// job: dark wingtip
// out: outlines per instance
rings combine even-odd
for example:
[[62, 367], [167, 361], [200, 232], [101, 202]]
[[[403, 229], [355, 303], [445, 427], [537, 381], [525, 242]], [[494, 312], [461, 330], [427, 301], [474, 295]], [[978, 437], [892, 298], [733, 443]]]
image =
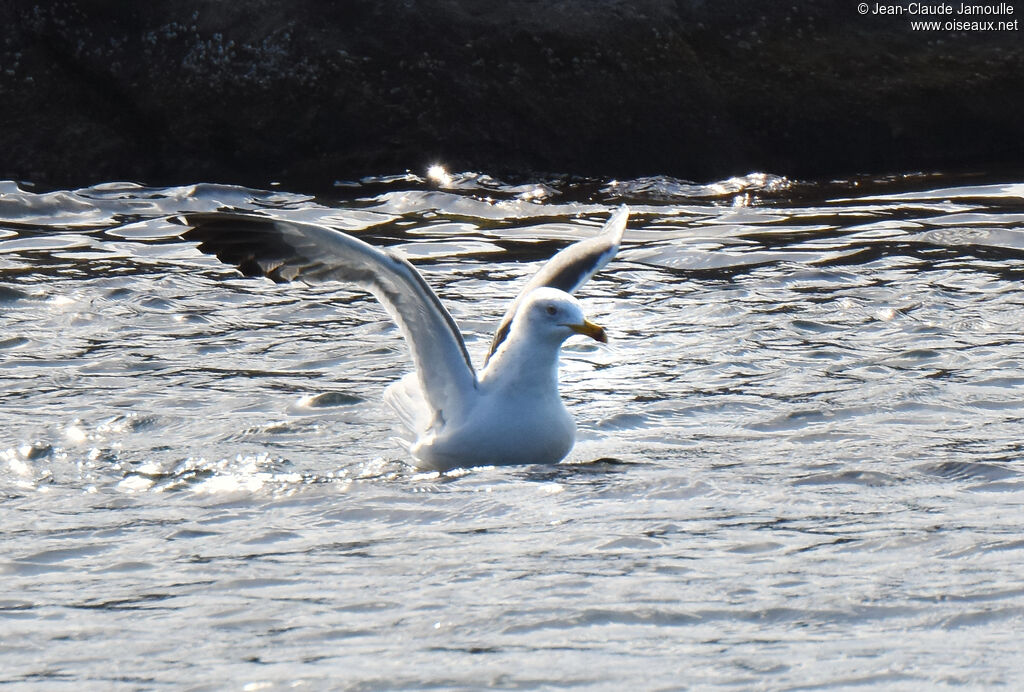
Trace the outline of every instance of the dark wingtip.
[[294, 248], [280, 238], [275, 231], [273, 219], [263, 215], [222, 211], [218, 212], [196, 212], [180, 214], [169, 218], [173, 223], [186, 226], [179, 236], [184, 240], [197, 243], [196, 247], [202, 253], [214, 256], [224, 264], [234, 266], [246, 277], [267, 277], [277, 283], [288, 283], [298, 276], [299, 270], [288, 272], [287, 267], [295, 257]]

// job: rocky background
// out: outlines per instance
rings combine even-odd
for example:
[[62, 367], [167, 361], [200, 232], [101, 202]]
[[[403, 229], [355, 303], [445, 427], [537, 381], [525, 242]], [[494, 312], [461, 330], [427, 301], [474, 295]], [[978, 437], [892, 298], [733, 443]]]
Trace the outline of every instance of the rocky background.
[[[260, 0], [163, 0], [153, 3], [107, 0], [0, 1], [0, 178], [32, 181], [42, 187], [69, 187], [110, 180], [131, 180], [158, 185], [204, 181], [319, 189], [359, 176], [423, 169], [432, 162], [514, 178], [559, 173], [625, 178], [656, 173], [708, 181], [756, 170], [802, 178], [922, 170], [1024, 169], [1024, 33], [1010, 32], [912, 32], [907, 17], [861, 15], [852, 0], [802, 0], [788, 4], [755, 0]], [[1024, 1], [1015, 15], [985, 19], [1023, 19]]]

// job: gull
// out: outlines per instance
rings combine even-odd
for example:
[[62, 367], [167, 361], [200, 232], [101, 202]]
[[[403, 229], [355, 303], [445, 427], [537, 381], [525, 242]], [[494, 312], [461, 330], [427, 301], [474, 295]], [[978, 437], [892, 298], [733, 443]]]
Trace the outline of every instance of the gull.
[[502, 317], [479, 374], [475, 370], [456, 322], [414, 266], [395, 250], [375, 247], [336, 228], [246, 213], [220, 212], [182, 214], [174, 220], [190, 227], [180, 237], [199, 243], [197, 249], [239, 269], [244, 276], [263, 276], [279, 283], [298, 281], [309, 284], [331, 281], [347, 281], [374, 295], [398, 325], [411, 352], [415, 370], [387, 388], [385, 398], [411, 436], [408, 447], [416, 467], [443, 472], [454, 468], [487, 465], [554, 464], [562, 460], [573, 448], [576, 427], [558, 392], [558, 357], [562, 343], [577, 333], [606, 344], [606, 330], [586, 318], [579, 302], [571, 295], [616, 255], [630, 211], [624, 204], [611, 215], [599, 235], [569, 245], [550, 259], [527, 283]]

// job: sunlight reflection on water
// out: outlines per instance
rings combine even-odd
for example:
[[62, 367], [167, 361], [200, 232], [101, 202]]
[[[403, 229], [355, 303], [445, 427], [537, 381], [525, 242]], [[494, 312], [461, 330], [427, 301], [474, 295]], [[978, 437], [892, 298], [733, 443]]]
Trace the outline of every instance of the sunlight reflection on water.
[[[1024, 488], [1019, 470], [1024, 308], [1024, 184], [923, 176], [808, 184], [759, 173], [706, 186], [661, 177], [615, 182], [558, 180], [510, 186], [482, 173], [370, 178], [338, 186], [337, 200], [208, 184], [161, 189], [123, 183], [36, 194], [9, 183], [0, 184], [0, 491], [5, 531], [2, 682], [136, 688], [174, 685], [206, 690], [241, 685], [386, 688], [518, 686], [793, 688], [866, 684], [890, 688], [1016, 686], [1024, 591], [1019, 569]], [[566, 242], [588, 236], [624, 200], [634, 211], [620, 256], [580, 292], [585, 307], [612, 335], [609, 349], [570, 342], [563, 356], [562, 390], [581, 432], [569, 462], [554, 467], [480, 468], [438, 476], [408, 467], [380, 393], [409, 368], [401, 337], [375, 302], [342, 286], [282, 286], [244, 278], [181, 241], [167, 215], [232, 207], [337, 226], [411, 255], [460, 323], [478, 363], [516, 285]]]

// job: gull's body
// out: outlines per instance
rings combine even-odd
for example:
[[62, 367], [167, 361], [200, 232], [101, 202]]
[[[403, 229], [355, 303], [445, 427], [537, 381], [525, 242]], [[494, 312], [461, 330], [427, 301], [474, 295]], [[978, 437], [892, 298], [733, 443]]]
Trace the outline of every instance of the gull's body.
[[583, 334], [604, 342], [604, 330], [587, 320], [577, 300], [569, 295], [615, 256], [629, 212], [624, 206], [611, 217], [600, 235], [571, 245], [553, 257], [523, 289], [504, 316], [479, 376], [474, 370], [460, 331], [448, 312], [412, 265], [390, 250], [376, 248], [337, 229], [252, 215], [228, 213], [188, 214], [183, 221], [192, 228], [182, 236], [200, 242], [199, 249], [239, 268], [245, 275], [263, 275], [280, 282], [298, 280], [313, 283], [328, 280], [350, 281], [373, 293], [397, 322], [412, 352], [415, 372], [389, 387], [385, 397], [414, 437], [409, 449], [419, 467], [439, 470], [485, 464], [556, 463], [565, 457], [574, 445], [575, 425], [558, 392], [558, 355], [562, 343], [573, 334]]
[[[493, 464], [553, 463], [562, 459], [572, 448], [575, 435], [575, 425], [558, 392], [558, 353], [562, 342], [575, 331], [557, 324], [528, 327], [518, 319], [513, 321], [509, 335], [481, 373], [467, 409], [446, 417], [441, 426], [420, 426], [420, 436], [409, 450], [422, 466], [441, 469], [465, 465], [465, 450], [473, 450], [472, 455]], [[540, 288], [533, 291], [521, 309], [541, 313], [533, 316], [540, 321], [547, 317], [546, 308], [555, 308], [578, 325], [588, 325], [576, 301], [563, 292], [552, 288]], [[401, 414], [404, 401], [397, 392], [415, 382], [410, 378], [403, 380], [388, 391], [388, 402]]]

